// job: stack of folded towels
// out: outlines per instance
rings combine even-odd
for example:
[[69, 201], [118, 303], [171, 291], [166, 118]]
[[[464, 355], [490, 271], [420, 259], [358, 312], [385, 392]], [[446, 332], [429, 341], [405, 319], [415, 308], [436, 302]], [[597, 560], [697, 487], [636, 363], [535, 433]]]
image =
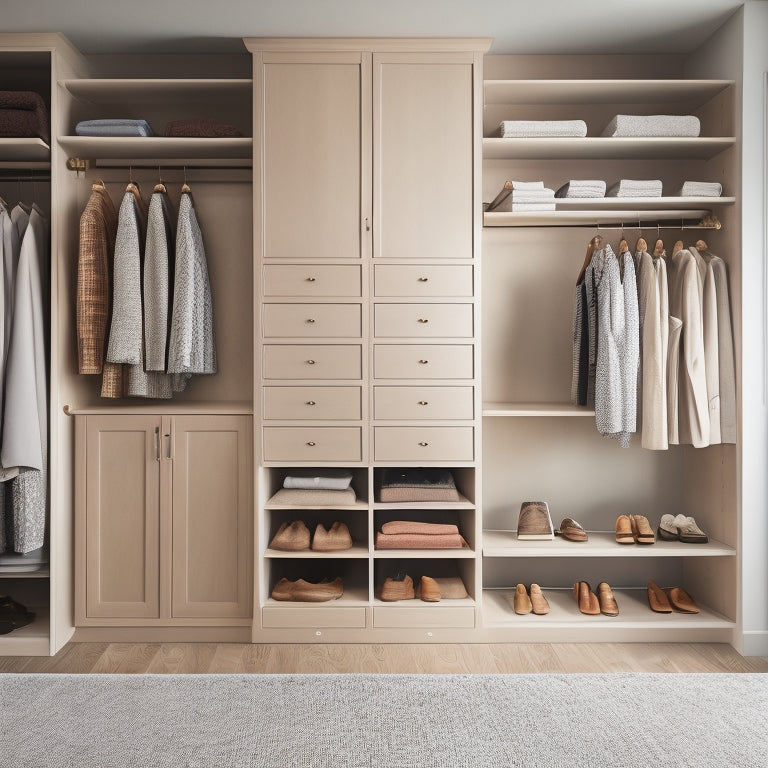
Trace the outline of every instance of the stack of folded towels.
[[694, 115], [631, 115], [619, 114], [613, 118], [602, 133], [602, 137], [698, 137], [700, 133], [700, 120]]
[[96, 119], [78, 122], [75, 131], [77, 136], [104, 137], [150, 137], [155, 135], [147, 121], [142, 119]]
[[509, 212], [555, 211], [555, 195], [554, 190], [544, 187], [543, 181], [524, 182], [516, 181], [507, 181], [502, 190], [490, 204], [486, 211]]
[[269, 499], [269, 504], [283, 504], [301, 506], [330, 506], [355, 504], [356, 500], [355, 490], [351, 486], [352, 474], [349, 470], [329, 468], [320, 469], [292, 470], [290, 474], [285, 477], [282, 488]]
[[560, 187], [554, 195], [558, 198], [601, 198], [605, 196], [606, 190], [606, 182], [601, 180], [570, 180]]
[[376, 535], [376, 548], [381, 549], [427, 549], [460, 548], [469, 546], [459, 532], [458, 526], [454, 524], [426, 523], [410, 521], [392, 521], [383, 524], [380, 531]]
[[685, 181], [682, 186], [678, 194], [683, 197], [718, 197], [722, 195], [722, 184], [714, 182]]
[[0, 138], [39, 138], [49, 144], [50, 138], [48, 111], [42, 98], [38, 93], [30, 91], [0, 91]]
[[438, 468], [417, 468], [388, 468], [384, 469], [379, 495], [379, 501], [386, 503], [435, 501], [444, 502], [461, 501], [462, 499], [456, 487], [452, 473], [448, 469]]
[[581, 120], [548, 120], [544, 121], [530, 120], [507, 120], [500, 123], [498, 133], [501, 138], [536, 138], [569, 137], [584, 138], [587, 133], [587, 127], [585, 122]]
[[621, 179], [608, 190], [607, 196], [614, 197], [630, 197], [628, 198], [659, 197], [662, 195], [662, 190], [663, 186], [661, 180], [643, 180]]

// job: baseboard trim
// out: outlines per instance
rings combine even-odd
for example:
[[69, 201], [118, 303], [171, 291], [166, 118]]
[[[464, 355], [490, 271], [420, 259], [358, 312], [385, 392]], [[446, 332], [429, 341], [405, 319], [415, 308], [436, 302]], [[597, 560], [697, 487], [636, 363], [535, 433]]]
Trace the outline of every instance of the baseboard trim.
[[759, 630], [757, 631], [743, 631], [741, 637], [741, 648], [738, 649], [743, 656], [751, 656], [768, 657], [768, 631]]
[[78, 627], [70, 641], [74, 642], [170, 642], [251, 643], [251, 626], [235, 626], [233, 627]]

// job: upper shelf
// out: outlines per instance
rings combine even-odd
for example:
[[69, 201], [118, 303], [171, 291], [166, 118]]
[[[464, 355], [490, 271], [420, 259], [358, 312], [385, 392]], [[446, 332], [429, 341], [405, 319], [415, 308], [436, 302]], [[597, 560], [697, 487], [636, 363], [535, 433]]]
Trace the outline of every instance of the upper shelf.
[[233, 99], [244, 98], [251, 99], [252, 87], [252, 79], [81, 79], [63, 80], [58, 83], [80, 101], [98, 104], [123, 104], [130, 102], [147, 104], [173, 101], [181, 103], [200, 100], [211, 104], [232, 103]]
[[250, 164], [252, 160], [252, 138], [191, 138], [161, 137], [109, 137], [63, 136], [58, 140], [61, 147], [71, 156], [86, 159], [107, 159], [130, 160], [137, 162], [141, 160], [193, 160], [206, 159], [226, 161], [232, 165], [244, 165], [243, 160]]
[[487, 159], [710, 159], [736, 143], [735, 137], [687, 138], [654, 137], [650, 138], [600, 137], [571, 138], [559, 137], [494, 138], [483, 138], [483, 157]]
[[11, 168], [33, 168], [50, 167], [50, 146], [39, 138], [0, 138], [0, 167]]
[[733, 84], [731, 80], [663, 80], [643, 79], [639, 80], [613, 79], [581, 80], [485, 80], [484, 85], [485, 105], [533, 104], [637, 104], [675, 104], [675, 112], [690, 111], [702, 105]]

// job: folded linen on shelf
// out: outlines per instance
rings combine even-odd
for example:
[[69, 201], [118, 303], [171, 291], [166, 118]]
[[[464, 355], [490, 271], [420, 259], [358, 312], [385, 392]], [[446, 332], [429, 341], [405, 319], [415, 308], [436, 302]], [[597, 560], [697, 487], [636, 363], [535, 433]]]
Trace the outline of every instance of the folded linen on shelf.
[[291, 470], [291, 474], [285, 477], [283, 487], [288, 489], [346, 490], [350, 486], [352, 479], [352, 474], [349, 470], [329, 468], [321, 469], [301, 469]]
[[661, 180], [643, 180], [621, 179], [608, 190], [607, 196], [614, 197], [661, 197], [663, 185]]
[[397, 534], [441, 535], [449, 535], [458, 534], [459, 530], [457, 524], [443, 523], [429, 523], [406, 520], [400, 521], [392, 521], [382, 524], [381, 528], [381, 532], [388, 535]]
[[516, 182], [507, 182], [501, 192], [486, 209], [487, 211], [508, 212], [538, 210], [555, 211], [555, 194], [554, 190], [544, 187], [541, 181], [541, 186], [529, 187], [518, 187]]
[[699, 196], [714, 197], [718, 197], [722, 195], [722, 185], [716, 182], [685, 181], [678, 193], [679, 196], [686, 197], [695, 197]]
[[106, 137], [146, 137], [155, 136], [147, 120], [139, 119], [97, 119], [78, 122], [75, 129], [77, 136]]
[[460, 501], [462, 497], [456, 488], [453, 476], [449, 470], [440, 468], [388, 468], [384, 470], [379, 495], [380, 502], [437, 501]]
[[570, 180], [564, 184], [556, 191], [555, 196], [559, 198], [597, 198], [604, 197], [606, 193], [606, 182], [601, 180]]
[[44, 101], [40, 94], [32, 91], [10, 91], [0, 90], [0, 138], [39, 138], [50, 144], [50, 135], [48, 111]]
[[376, 549], [455, 549], [468, 547], [467, 543], [460, 534], [418, 534], [414, 533], [400, 534], [387, 534], [377, 531], [376, 538]]
[[299, 506], [326, 506], [349, 505], [353, 504], [357, 501], [354, 489], [350, 487], [345, 490], [317, 489], [289, 489], [283, 488], [277, 491], [269, 500], [268, 504], [281, 504]]
[[542, 121], [532, 120], [507, 120], [500, 123], [498, 133], [501, 138], [522, 138], [573, 137], [582, 138], [587, 135], [587, 126], [583, 120], [546, 120]]
[[187, 119], [175, 120], [168, 123], [165, 129], [165, 137], [216, 138], [224, 138], [243, 137], [242, 133], [232, 125], [220, 122], [212, 118], [197, 118], [193, 119]]
[[700, 133], [700, 121], [695, 115], [632, 115], [618, 114], [611, 120], [602, 133], [602, 137], [698, 137]]

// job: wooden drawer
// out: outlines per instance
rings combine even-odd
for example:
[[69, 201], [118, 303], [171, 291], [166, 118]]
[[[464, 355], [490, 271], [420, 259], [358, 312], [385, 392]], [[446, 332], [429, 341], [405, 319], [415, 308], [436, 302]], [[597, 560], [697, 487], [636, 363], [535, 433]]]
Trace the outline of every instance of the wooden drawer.
[[265, 338], [292, 337], [359, 337], [361, 333], [361, 304], [264, 304], [262, 316], [262, 333]]
[[398, 303], [396, 304], [376, 304], [374, 308], [374, 332], [376, 337], [462, 337], [469, 338], [473, 336], [473, 304], [412, 304]]
[[382, 420], [424, 420], [439, 419], [443, 420], [462, 419], [472, 419], [474, 415], [474, 387], [431, 387], [427, 386], [399, 387], [376, 386], [374, 390], [374, 418]]
[[361, 389], [357, 387], [298, 387], [286, 386], [288, 387], [264, 387], [263, 392], [263, 411], [265, 419], [305, 420], [324, 419], [355, 420], [361, 419]]
[[307, 461], [322, 462], [327, 461], [356, 462], [361, 460], [361, 429], [357, 427], [263, 427], [263, 453], [265, 461], [303, 462]]
[[474, 431], [472, 427], [374, 427], [374, 460], [382, 461], [472, 461], [474, 457]]
[[344, 296], [357, 297], [361, 296], [361, 268], [357, 265], [265, 265], [263, 269], [263, 277], [262, 281], [264, 296], [295, 296], [300, 297], [323, 296]]
[[374, 265], [374, 296], [400, 296], [407, 297], [424, 296], [469, 297], [473, 296], [473, 266], [423, 266], [401, 265]]
[[354, 607], [317, 606], [311, 607], [264, 606], [262, 610], [262, 624], [264, 628], [330, 628], [335, 627], [364, 628], [366, 624], [366, 610], [364, 606]]
[[382, 379], [473, 379], [473, 345], [395, 345], [379, 344], [374, 346], [374, 377]]
[[471, 606], [464, 607], [458, 606], [441, 606], [436, 604], [432, 606], [407, 607], [393, 606], [379, 606], [373, 608], [373, 625], [377, 628], [443, 627], [470, 628], [475, 627], [475, 609]]
[[265, 379], [360, 379], [362, 375], [362, 358], [360, 345], [264, 345], [263, 350], [263, 374]]

